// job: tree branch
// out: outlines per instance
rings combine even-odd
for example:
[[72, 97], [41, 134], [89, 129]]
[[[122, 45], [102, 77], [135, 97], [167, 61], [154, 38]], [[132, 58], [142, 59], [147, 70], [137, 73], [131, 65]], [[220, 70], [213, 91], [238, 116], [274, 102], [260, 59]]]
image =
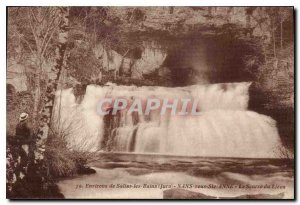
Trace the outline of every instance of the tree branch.
[[30, 43], [22, 36], [24, 35], [22, 35], [16, 31], [16, 33], [19, 37], [20, 39], [26, 43], [30, 50], [33, 55], [35, 54], [35, 53], [30, 45]]
[[41, 45], [43, 47], [47, 37], [51, 29], [53, 29], [57, 26], [56, 25], [52, 27], [52, 26], [56, 19], [56, 11], [54, 16], [53, 14], [53, 16], [52, 20], [47, 26], [47, 30], [45, 34], [42, 42]]
[[38, 38], [34, 28], [33, 23], [31, 18], [31, 14], [29, 12], [28, 14], [30, 27], [35, 40], [36, 44], [37, 51], [39, 51]]
[[32, 9], [30, 8], [29, 7], [30, 12], [33, 17], [33, 19], [37, 22], [39, 22], [36, 17]]
[[43, 57], [45, 52], [47, 49], [48, 45], [52, 38], [55, 31], [55, 30], [54, 28], [50, 35], [46, 43], [43, 47], [41, 52], [41, 56]]

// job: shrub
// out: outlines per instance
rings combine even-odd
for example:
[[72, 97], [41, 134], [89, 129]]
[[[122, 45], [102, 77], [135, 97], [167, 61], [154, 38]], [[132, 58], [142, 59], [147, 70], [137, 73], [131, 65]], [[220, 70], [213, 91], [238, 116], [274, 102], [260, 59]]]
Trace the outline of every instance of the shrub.
[[46, 145], [45, 156], [47, 164], [48, 164], [49, 174], [55, 178], [73, 176], [79, 174], [83, 174], [94, 173], [94, 171], [87, 167], [87, 163], [92, 160], [96, 154], [86, 151], [86, 145], [84, 142], [80, 143], [82, 147], [70, 147], [67, 140], [72, 133], [72, 124], [75, 121], [72, 121], [69, 126], [64, 128], [60, 128], [60, 130], [50, 130], [47, 143]]
[[58, 137], [52, 137], [52, 139], [48, 141], [45, 153], [46, 162], [47, 162], [50, 174], [55, 178], [60, 177], [72, 176], [76, 174], [77, 170], [76, 169], [76, 164], [73, 158], [73, 153], [67, 148], [66, 143], [62, 138]]

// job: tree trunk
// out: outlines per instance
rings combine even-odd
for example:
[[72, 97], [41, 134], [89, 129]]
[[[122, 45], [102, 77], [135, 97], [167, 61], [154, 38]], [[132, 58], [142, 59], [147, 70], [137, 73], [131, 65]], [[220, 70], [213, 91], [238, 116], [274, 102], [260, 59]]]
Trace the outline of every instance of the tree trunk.
[[[35, 84], [35, 88], [33, 96], [34, 96], [33, 103], [33, 111], [32, 118], [34, 121], [34, 122], [38, 121], [36, 120], [38, 116], [38, 111], [40, 99], [40, 81], [38, 78]], [[35, 125], [32, 126], [35, 128]]]
[[37, 64], [37, 68], [35, 74], [36, 78], [35, 79], [35, 87], [33, 95], [34, 96], [33, 103], [33, 111], [32, 115], [33, 123], [33, 129], [36, 130], [38, 121], [37, 118], [38, 120], [39, 114], [38, 116], [40, 102], [41, 96], [41, 74], [43, 69], [42, 66], [42, 60], [40, 57], [36, 60], [38, 60]]
[[264, 55], [264, 60], [266, 64], [267, 61], [267, 57], [266, 46], [264, 42], [262, 42], [263, 51]]
[[169, 14], [173, 14], [174, 12], [174, 6], [170, 6], [169, 9]]
[[283, 47], [283, 22], [281, 19], [280, 26], [280, 40], [281, 50]]
[[37, 147], [35, 155], [37, 159], [43, 159], [43, 155], [45, 150], [45, 143], [47, 139], [49, 133], [49, 129], [52, 116], [52, 112], [54, 104], [55, 96], [55, 92], [57, 91], [58, 83], [63, 67], [66, 66], [66, 53], [68, 33], [69, 21], [68, 16], [69, 18], [69, 8], [67, 7], [60, 8], [61, 12], [61, 21], [59, 27], [58, 41], [58, 45], [56, 49], [56, 61], [55, 66], [51, 68], [52, 74], [49, 78], [44, 99], [44, 104], [43, 102], [44, 107], [42, 111], [40, 122], [37, 135]]
[[276, 43], [275, 34], [275, 30], [273, 27], [272, 31], [273, 45], [273, 52], [275, 58], [276, 56]]

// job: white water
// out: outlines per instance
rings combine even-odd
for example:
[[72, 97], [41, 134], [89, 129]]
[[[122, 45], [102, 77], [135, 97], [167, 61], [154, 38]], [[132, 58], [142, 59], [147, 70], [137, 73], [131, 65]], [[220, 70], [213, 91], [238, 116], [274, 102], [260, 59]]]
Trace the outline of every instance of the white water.
[[112, 150], [118, 152], [159, 153], [164, 154], [198, 156], [233, 157], [241, 157], [270, 158], [277, 157], [276, 150], [281, 145], [275, 121], [269, 117], [247, 110], [249, 98], [248, 89], [251, 83], [226, 83], [228, 84], [196, 85], [176, 88], [156, 87], [117, 86], [112, 84], [107, 86], [101, 86], [89, 85], [86, 90], [86, 93], [81, 103], [77, 104], [71, 89], [64, 90], [60, 93], [57, 93], [56, 116], [58, 116], [58, 101], [61, 105], [60, 120], [61, 127], [68, 127], [69, 132], [68, 139], [70, 147], [77, 149], [81, 149], [91, 151], [96, 151], [106, 148], [100, 146], [101, 142], [104, 138], [104, 121], [103, 116], [98, 115], [96, 111], [98, 101], [106, 97], [124, 97], [129, 99], [136, 98], [146, 99], [150, 97], [165, 98], [189, 98], [198, 100], [199, 109], [202, 113], [198, 116], [161, 116], [155, 112], [151, 113], [149, 120], [144, 115], [139, 116], [138, 123], [134, 125], [133, 117], [125, 112], [121, 112], [120, 121], [119, 125], [110, 131], [115, 133], [114, 137]]

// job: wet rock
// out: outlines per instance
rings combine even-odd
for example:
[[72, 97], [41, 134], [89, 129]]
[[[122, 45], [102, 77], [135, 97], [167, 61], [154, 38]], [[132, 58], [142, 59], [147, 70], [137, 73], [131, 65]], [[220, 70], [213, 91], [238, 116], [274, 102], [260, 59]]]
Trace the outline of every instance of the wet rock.
[[83, 166], [79, 168], [77, 172], [79, 172], [77, 173], [81, 175], [86, 174], [94, 174], [97, 172], [95, 170], [89, 167], [88, 167]]

